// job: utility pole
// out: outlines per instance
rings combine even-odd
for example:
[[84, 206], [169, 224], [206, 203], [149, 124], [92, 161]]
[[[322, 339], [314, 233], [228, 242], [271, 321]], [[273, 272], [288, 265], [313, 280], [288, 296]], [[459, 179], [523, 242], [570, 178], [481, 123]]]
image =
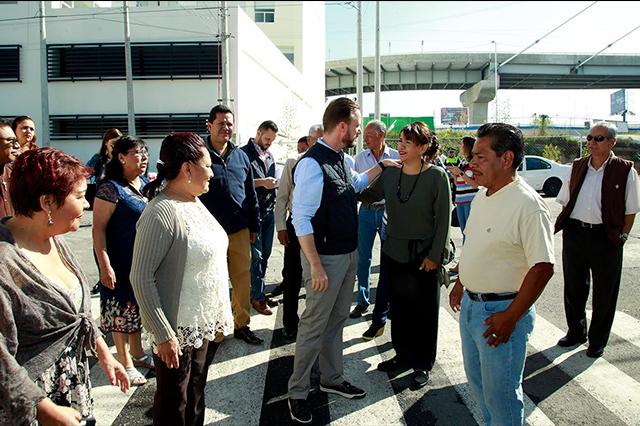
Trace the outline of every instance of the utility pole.
[[[357, 0], [357, 100], [360, 107], [361, 117], [364, 113], [363, 84], [363, 69], [362, 46], [362, 2]], [[360, 153], [363, 149], [363, 136], [362, 133], [358, 136], [356, 147], [356, 153]]]
[[128, 133], [130, 135], [136, 135], [135, 116], [134, 97], [132, 73], [132, 63], [131, 52], [130, 33], [129, 16], [128, 1], [123, 1], [124, 11], [124, 25], [125, 47], [125, 60], [126, 78], [127, 100]]
[[221, 1], [220, 16], [222, 29], [221, 40], [222, 75], [221, 97], [219, 100], [224, 105], [229, 106], [230, 101], [229, 90], [229, 46], [228, 41], [229, 37], [227, 16], [228, 16], [227, 2], [223, 0]]
[[495, 117], [494, 122], [498, 122], [499, 121], [498, 116], [498, 105], [499, 107], [498, 100], [498, 72], [497, 49], [497, 43], [495, 40], [491, 42], [494, 44], [494, 79], [495, 101]]
[[41, 128], [41, 132], [44, 146], [50, 146], [49, 111], [48, 81], [47, 52], [46, 29], [46, 8], [44, 0], [39, 2], [40, 22], [40, 58], [41, 96], [41, 117], [42, 121]]
[[375, 73], [375, 119], [380, 120], [380, 86], [381, 80], [380, 75], [381, 71], [380, 58], [380, 2], [376, 0], [376, 25], [375, 48], [375, 65], [374, 63]]

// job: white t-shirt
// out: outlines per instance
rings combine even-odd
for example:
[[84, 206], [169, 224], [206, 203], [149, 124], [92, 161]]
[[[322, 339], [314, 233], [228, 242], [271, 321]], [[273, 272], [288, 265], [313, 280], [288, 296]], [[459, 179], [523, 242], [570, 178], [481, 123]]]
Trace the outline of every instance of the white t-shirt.
[[472, 202], [471, 213], [465, 229], [466, 238], [460, 261], [459, 269], [461, 282], [466, 289], [480, 293], [502, 293], [519, 291], [524, 278], [531, 267], [539, 263], [554, 263], [554, 251], [553, 230], [549, 209], [544, 200], [525, 182], [517, 176], [514, 181], [488, 197], [484, 188], [479, 191]]

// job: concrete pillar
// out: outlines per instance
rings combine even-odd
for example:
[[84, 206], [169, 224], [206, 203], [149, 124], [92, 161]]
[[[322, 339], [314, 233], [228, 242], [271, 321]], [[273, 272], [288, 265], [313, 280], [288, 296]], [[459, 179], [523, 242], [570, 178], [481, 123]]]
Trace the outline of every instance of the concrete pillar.
[[469, 108], [469, 124], [474, 125], [480, 125], [486, 123], [488, 120], [488, 103], [495, 98], [495, 82], [492, 78], [486, 80], [482, 80], [460, 95], [460, 99], [463, 105], [464, 106]]

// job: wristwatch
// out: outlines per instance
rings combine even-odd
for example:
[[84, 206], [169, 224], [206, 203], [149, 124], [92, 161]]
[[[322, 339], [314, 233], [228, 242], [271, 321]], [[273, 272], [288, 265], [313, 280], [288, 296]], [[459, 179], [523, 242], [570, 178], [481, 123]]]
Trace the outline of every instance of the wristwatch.
[[379, 160], [378, 165], [381, 169], [383, 172], [386, 168], [386, 167], [382, 161], [380, 161]]
[[629, 234], [624, 232], [620, 234], [619, 238], [620, 238], [622, 242], [626, 242], [628, 240], [629, 236]]

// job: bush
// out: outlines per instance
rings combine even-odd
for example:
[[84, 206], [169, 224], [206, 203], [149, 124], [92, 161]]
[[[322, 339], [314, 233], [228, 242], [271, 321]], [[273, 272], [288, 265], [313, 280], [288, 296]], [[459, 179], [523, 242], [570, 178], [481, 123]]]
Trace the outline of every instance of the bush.
[[553, 145], [549, 144], [544, 146], [542, 153], [543, 157], [556, 162], [559, 162], [561, 153], [559, 148]]

